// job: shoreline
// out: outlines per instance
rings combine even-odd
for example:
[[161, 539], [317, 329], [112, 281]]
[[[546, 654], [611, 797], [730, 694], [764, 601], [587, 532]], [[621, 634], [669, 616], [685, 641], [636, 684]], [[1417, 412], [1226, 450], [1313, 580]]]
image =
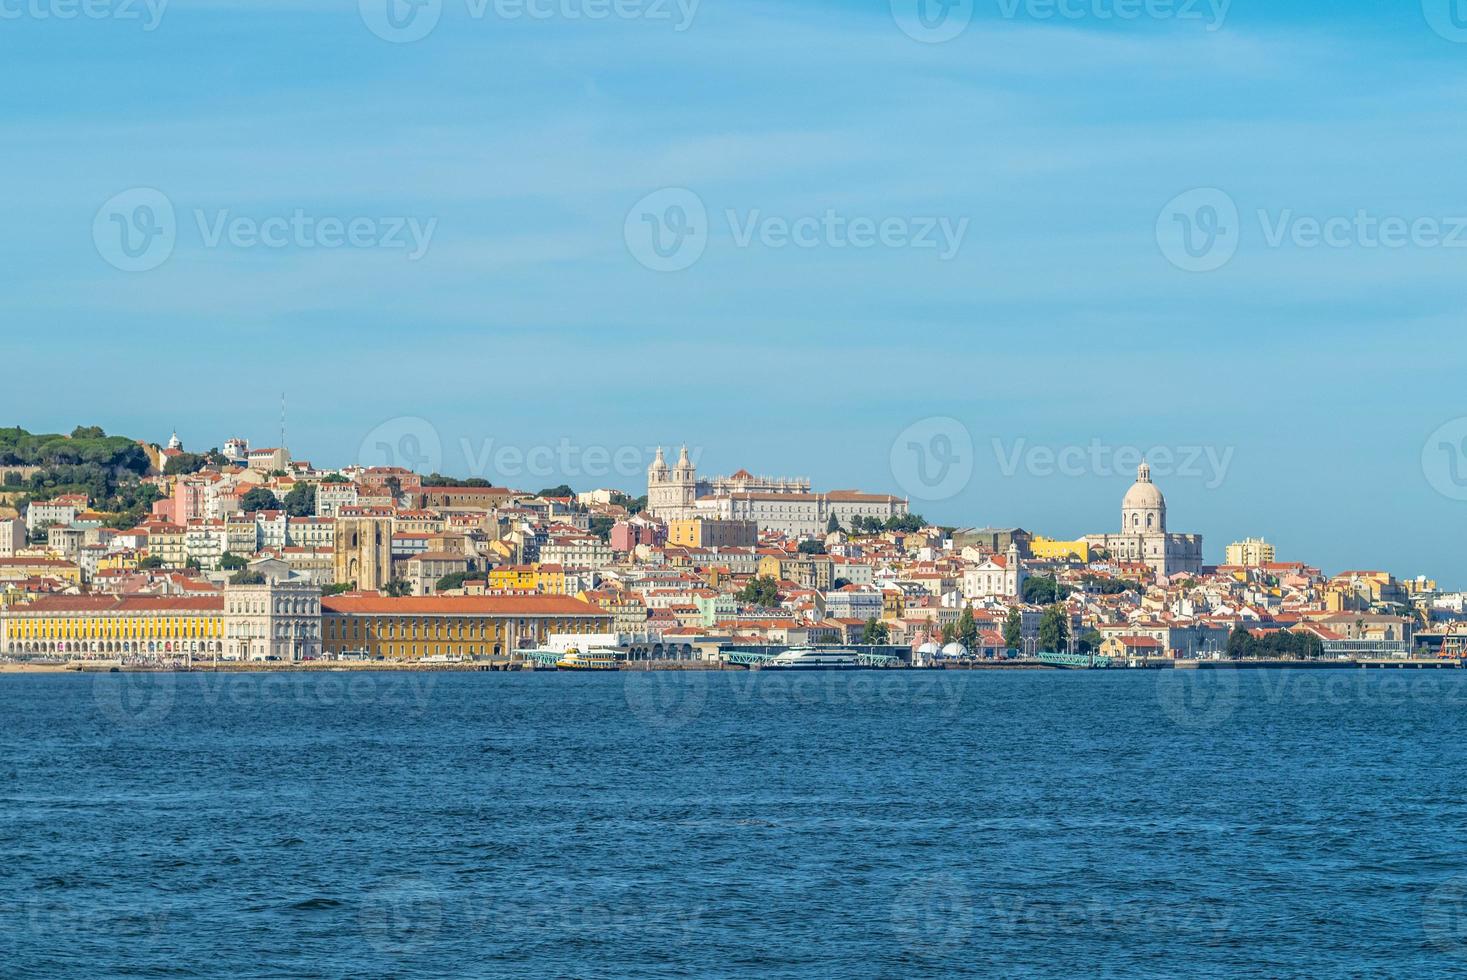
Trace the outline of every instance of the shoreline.
[[[638, 661], [614, 671], [557, 670], [553, 668], [535, 668], [516, 662], [450, 663], [422, 663], [407, 661], [317, 661], [306, 663], [255, 662], [211, 662], [189, 666], [121, 664], [115, 661], [47, 663], [0, 662], [0, 676], [120, 673], [295, 673], [299, 674], [423, 672], [474, 673], [498, 672], [527, 673], [637, 673], [671, 671], [680, 672], [761, 672], [731, 664], [673, 661]], [[861, 672], [927, 673], [941, 671], [1017, 671], [1126, 673], [1136, 671], [1172, 670], [1195, 671], [1241, 670], [1371, 670], [1394, 669], [1417, 670], [1461, 670], [1467, 663], [1452, 659], [1390, 659], [1382, 660], [1314, 661], [1158, 661], [1132, 667], [1095, 668], [1058, 666], [1034, 661], [996, 661], [926, 667], [887, 667], [861, 668]]]

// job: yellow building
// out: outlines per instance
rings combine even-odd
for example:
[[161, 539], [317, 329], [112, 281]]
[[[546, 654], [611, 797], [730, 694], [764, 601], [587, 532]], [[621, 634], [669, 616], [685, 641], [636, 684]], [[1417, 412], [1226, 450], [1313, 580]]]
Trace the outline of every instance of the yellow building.
[[222, 649], [224, 596], [91, 595], [48, 596], [0, 610], [0, 648], [11, 654], [52, 655], [79, 658], [112, 659], [130, 656], [151, 657], [185, 655], [215, 657]]
[[1249, 538], [1226, 546], [1225, 564], [1236, 566], [1258, 566], [1276, 563], [1275, 547], [1262, 538]]
[[1084, 540], [1070, 541], [1061, 541], [1037, 535], [1031, 538], [1028, 547], [1030, 556], [1036, 559], [1060, 560], [1073, 559], [1088, 563], [1090, 559], [1090, 544]]
[[519, 591], [550, 595], [563, 595], [566, 589], [563, 566], [556, 564], [533, 564], [529, 565], [503, 565], [490, 570], [487, 574], [487, 587], [490, 592]]
[[391, 597], [363, 594], [348, 594], [322, 598], [322, 642], [326, 653], [363, 652], [374, 659], [409, 660], [435, 656], [504, 656], [522, 647], [543, 645], [551, 633], [591, 634], [611, 632], [613, 616], [588, 603], [567, 596], [451, 596]]
[[81, 568], [74, 562], [54, 557], [13, 557], [0, 559], [0, 581], [17, 581], [33, 578], [49, 578], [79, 585], [81, 581]]
[[695, 518], [669, 521], [667, 544], [680, 547], [706, 548], [719, 547], [754, 547], [758, 542], [758, 526], [754, 521]]

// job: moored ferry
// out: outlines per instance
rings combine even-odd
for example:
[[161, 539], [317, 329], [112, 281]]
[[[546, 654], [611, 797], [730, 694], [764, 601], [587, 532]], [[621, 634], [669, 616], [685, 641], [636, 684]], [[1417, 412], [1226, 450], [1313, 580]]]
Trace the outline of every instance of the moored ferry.
[[594, 649], [583, 653], [572, 648], [556, 661], [555, 667], [564, 670], [619, 670], [620, 664], [615, 651]]
[[761, 665], [761, 670], [830, 670], [859, 669], [860, 665], [855, 651], [843, 649], [823, 649], [807, 647], [796, 647], [782, 652]]

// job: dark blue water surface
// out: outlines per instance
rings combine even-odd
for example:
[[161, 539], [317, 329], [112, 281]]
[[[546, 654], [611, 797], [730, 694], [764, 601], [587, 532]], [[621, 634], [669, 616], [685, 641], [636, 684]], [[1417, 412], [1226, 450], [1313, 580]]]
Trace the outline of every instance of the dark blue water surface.
[[1462, 745], [1467, 678], [1462, 671], [982, 672], [840, 674], [221, 674], [0, 676], [0, 976], [443, 976], [1410, 975], [1462, 973], [1467, 966], [1467, 761]]

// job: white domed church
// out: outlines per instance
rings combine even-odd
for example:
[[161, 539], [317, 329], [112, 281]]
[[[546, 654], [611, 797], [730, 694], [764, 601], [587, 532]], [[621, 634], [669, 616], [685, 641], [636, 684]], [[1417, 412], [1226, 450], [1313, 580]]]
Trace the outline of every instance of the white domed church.
[[1202, 566], [1202, 536], [1195, 534], [1168, 533], [1166, 529], [1166, 503], [1163, 494], [1152, 481], [1149, 464], [1143, 461], [1138, 468], [1137, 479], [1123, 499], [1120, 534], [1087, 535], [1085, 539], [1091, 548], [1103, 548], [1117, 561], [1145, 562], [1159, 575], [1167, 576], [1183, 572], [1191, 574], [1200, 573]]

